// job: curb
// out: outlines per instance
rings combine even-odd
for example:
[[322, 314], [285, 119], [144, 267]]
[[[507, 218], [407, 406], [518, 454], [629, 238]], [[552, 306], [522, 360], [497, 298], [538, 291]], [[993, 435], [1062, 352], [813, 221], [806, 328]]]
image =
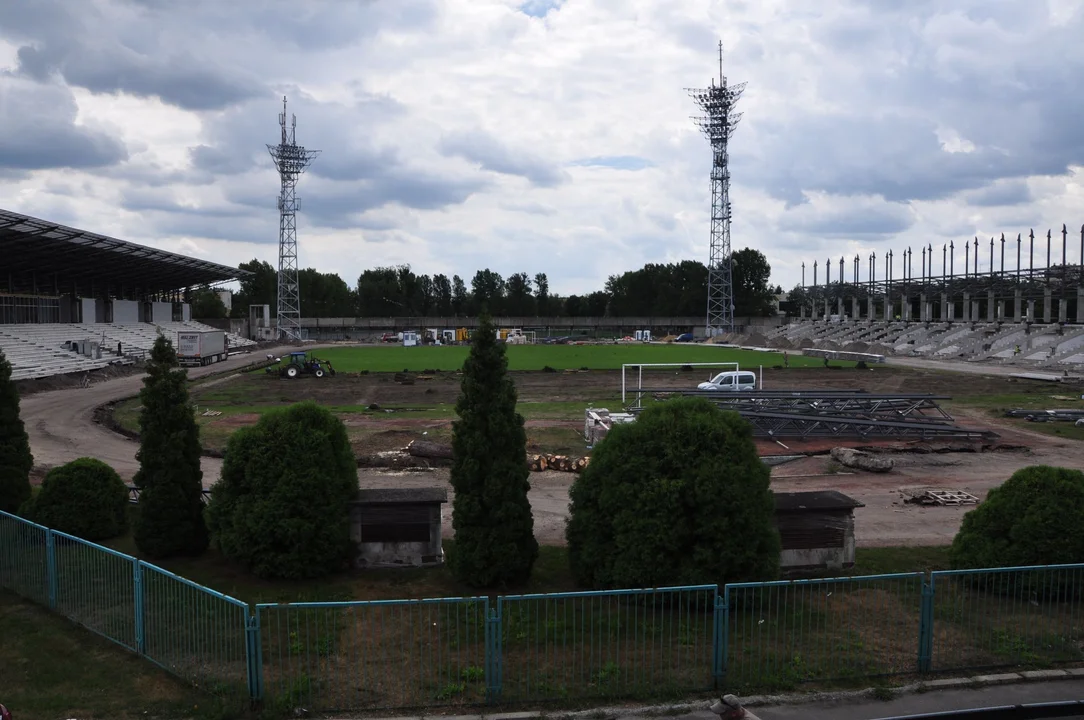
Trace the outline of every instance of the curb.
[[[989, 686], [1062, 680], [1084, 680], [1084, 667], [1078, 668], [1028, 671], [928, 680], [895, 687], [870, 688], [854, 691], [795, 693], [774, 695], [754, 695], [741, 698], [742, 705], [749, 708], [785, 705], [803, 705], [824, 702], [855, 701], [867, 699], [888, 699], [882, 693], [890, 693], [893, 699], [899, 696], [951, 689], [976, 689]], [[578, 711], [480, 713], [476, 714], [448, 715], [363, 716], [336, 715], [330, 720], [351, 720], [362, 717], [368, 720], [614, 720], [618, 718], [645, 718], [682, 715], [697, 712], [710, 714], [707, 708], [709, 701], [702, 699], [663, 705], [604, 707]], [[725, 694], [719, 691], [714, 697]]]

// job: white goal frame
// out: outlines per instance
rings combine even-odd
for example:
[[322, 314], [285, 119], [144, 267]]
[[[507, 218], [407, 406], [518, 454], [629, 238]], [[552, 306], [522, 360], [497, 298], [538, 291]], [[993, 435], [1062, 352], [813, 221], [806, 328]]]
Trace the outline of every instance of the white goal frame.
[[643, 368], [673, 368], [694, 367], [733, 368], [734, 372], [740, 370], [739, 364], [735, 362], [717, 362], [715, 363], [638, 363], [622, 364], [622, 404], [628, 407], [627, 396], [633, 392], [628, 387], [626, 372], [630, 368], [637, 368], [637, 386], [635, 390], [636, 400], [635, 406], [639, 407], [643, 392]]

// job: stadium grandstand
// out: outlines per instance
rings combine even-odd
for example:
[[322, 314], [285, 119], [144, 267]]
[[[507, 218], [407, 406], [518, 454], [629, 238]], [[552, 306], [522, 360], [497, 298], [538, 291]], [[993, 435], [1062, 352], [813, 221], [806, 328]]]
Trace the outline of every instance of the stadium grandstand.
[[[13, 366], [13, 379], [28, 379], [91, 371], [114, 365], [132, 364], [146, 356], [160, 331], [176, 343], [176, 332], [188, 330], [207, 331], [216, 329], [192, 320], [189, 293], [193, 287], [233, 281], [248, 275], [243, 270], [131, 243], [0, 209], [0, 348]], [[227, 337], [231, 349], [255, 345], [253, 341], [228, 332]]]

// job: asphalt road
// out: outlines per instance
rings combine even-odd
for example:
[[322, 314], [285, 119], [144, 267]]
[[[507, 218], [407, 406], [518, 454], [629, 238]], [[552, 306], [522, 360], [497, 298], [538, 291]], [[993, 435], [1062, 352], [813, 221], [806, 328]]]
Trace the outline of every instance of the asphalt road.
[[[50, 468], [81, 457], [95, 457], [112, 466], [124, 480], [130, 481], [138, 469], [135, 455], [139, 444], [93, 422], [94, 410], [105, 403], [137, 395], [142, 386], [143, 374], [97, 382], [86, 388], [76, 387], [38, 393], [21, 398], [21, 415], [29, 435], [36, 468]], [[230, 369], [240, 368], [261, 360], [267, 352], [277, 353], [284, 348], [273, 348], [231, 357], [225, 362], [201, 368], [189, 368], [189, 377], [196, 378]], [[205, 457], [201, 460], [204, 487], [210, 487], [219, 477], [222, 459]]]
[[[1045, 682], [998, 685], [975, 689], [943, 690], [907, 694], [885, 701], [868, 698], [850, 698], [792, 705], [783, 705], [748, 708], [761, 720], [872, 720], [912, 715], [1012, 705], [1072, 701], [1084, 699], [1084, 680], [1072, 679]], [[707, 709], [680, 716], [673, 716], [666, 720], [720, 720]]]

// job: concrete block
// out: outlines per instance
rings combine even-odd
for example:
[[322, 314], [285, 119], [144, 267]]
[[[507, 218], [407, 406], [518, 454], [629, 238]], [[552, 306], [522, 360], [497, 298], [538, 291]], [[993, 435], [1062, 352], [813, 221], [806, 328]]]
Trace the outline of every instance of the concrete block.
[[1017, 673], [1005, 673], [999, 674], [976, 676], [972, 679], [974, 682], [986, 685], [1003, 684], [1017, 682], [1021, 680], [1021, 675]]
[[1051, 669], [1049, 670], [1025, 671], [1019, 674], [1024, 678], [1030, 680], [1038, 680], [1059, 678], [1068, 677], [1068, 673], [1064, 670], [1056, 669]]
[[966, 687], [971, 687], [974, 683], [974, 679], [965, 677], [963, 678], [947, 678], [921, 682], [922, 687], [926, 689], [948, 689]]
[[1066, 670], [1067, 675], [1071, 677], [1084, 677], [1084, 668], [1071, 668]]

